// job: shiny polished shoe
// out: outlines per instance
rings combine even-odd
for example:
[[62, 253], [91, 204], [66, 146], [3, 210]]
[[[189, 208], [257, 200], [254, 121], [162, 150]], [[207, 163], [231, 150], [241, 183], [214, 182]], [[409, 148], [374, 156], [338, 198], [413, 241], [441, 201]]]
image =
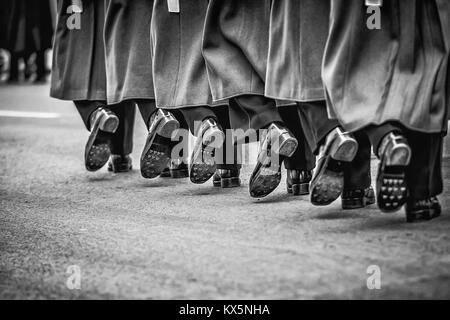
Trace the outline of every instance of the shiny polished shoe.
[[390, 133], [384, 137], [380, 145], [378, 154], [381, 160], [379, 165], [377, 179], [377, 184], [376, 188], [377, 192], [377, 201], [379, 209], [384, 212], [394, 212], [398, 210], [407, 202], [408, 192], [406, 180], [406, 169], [410, 162], [412, 153], [407, 141], [403, 136], [395, 133]]
[[260, 149], [256, 166], [254, 169], [250, 179], [249, 190], [251, 197], [256, 198], [261, 198], [265, 197], [275, 190], [281, 181], [281, 165], [284, 158], [292, 156], [298, 146], [298, 141], [287, 129], [275, 123], [272, 123], [261, 138]]
[[344, 190], [341, 197], [342, 203], [342, 210], [349, 210], [363, 208], [367, 206], [371, 205], [375, 203], [375, 193], [373, 188], [371, 187], [364, 189], [348, 190]]
[[106, 108], [100, 108], [92, 113], [90, 120], [91, 128], [91, 132], [85, 148], [85, 166], [88, 171], [96, 171], [103, 167], [108, 161], [111, 155], [110, 144], [112, 137], [119, 125], [119, 119], [112, 111]]
[[305, 195], [309, 194], [309, 185], [311, 181], [312, 177], [312, 171], [296, 170], [287, 170], [287, 178], [286, 182], [287, 188], [287, 193], [295, 195]]
[[413, 222], [423, 220], [427, 221], [439, 217], [441, 214], [442, 209], [437, 197], [433, 197], [425, 200], [417, 200], [411, 199], [407, 201], [406, 206], [406, 214], [407, 222]]
[[240, 169], [236, 168], [234, 169], [217, 169], [216, 172], [213, 177], [213, 183], [214, 187], [228, 188], [232, 188], [241, 186], [240, 171]]
[[323, 206], [328, 205], [335, 201], [342, 193], [344, 184], [343, 163], [353, 161], [358, 149], [358, 144], [351, 134], [343, 132], [341, 128], [336, 128], [328, 134], [323, 145], [320, 148], [317, 164], [310, 187], [311, 199], [311, 204], [318, 206]]
[[214, 119], [208, 118], [203, 121], [200, 127], [198, 136], [196, 139], [190, 161], [189, 174], [191, 182], [198, 184], [206, 183], [216, 172], [216, 165], [215, 156], [216, 150], [222, 146], [225, 140], [225, 135], [223, 131]]
[[174, 132], [180, 128], [180, 124], [173, 115], [173, 114], [166, 110], [159, 109], [150, 117], [150, 127], [146, 143], [141, 156], [140, 162], [141, 170], [141, 174], [144, 178], [151, 179], [158, 177], [169, 164], [171, 157], [171, 152], [173, 144], [171, 138]]
[[132, 170], [132, 160], [130, 156], [128, 155], [111, 155], [111, 157], [108, 163], [108, 171], [116, 173], [123, 173], [128, 172]]

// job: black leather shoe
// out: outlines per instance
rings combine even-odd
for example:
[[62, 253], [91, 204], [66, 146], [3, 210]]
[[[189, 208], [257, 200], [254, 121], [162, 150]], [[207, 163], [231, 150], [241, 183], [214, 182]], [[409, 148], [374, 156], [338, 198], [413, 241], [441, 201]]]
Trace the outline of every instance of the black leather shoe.
[[341, 197], [342, 203], [342, 210], [349, 210], [363, 208], [367, 206], [375, 203], [375, 193], [372, 187], [364, 189], [348, 190], [344, 190]]
[[171, 160], [169, 168], [170, 177], [174, 179], [178, 179], [185, 178], [189, 177], [189, 169], [186, 163], [181, 160]]
[[[273, 122], [269, 127], [265, 134], [261, 139], [257, 163], [250, 178], [249, 189], [251, 197], [258, 198], [266, 197], [277, 188], [281, 180], [281, 165], [284, 158], [292, 156], [298, 146], [298, 141], [287, 129]], [[273, 161], [275, 158], [276, 162]]]
[[161, 172], [160, 177], [163, 178], [170, 178], [171, 176], [169, 166], [167, 167]]
[[351, 134], [343, 132], [341, 128], [336, 128], [328, 134], [323, 145], [321, 146], [318, 158], [317, 165], [310, 187], [311, 199], [311, 204], [318, 206], [323, 206], [328, 205], [335, 201], [342, 193], [344, 184], [343, 162], [351, 162], [354, 158], [358, 149], [358, 144]]
[[379, 165], [376, 188], [377, 192], [377, 203], [381, 211], [386, 212], [393, 212], [398, 210], [407, 202], [408, 192], [406, 180], [406, 171], [411, 159], [411, 150], [406, 139], [401, 135], [394, 133], [390, 133], [384, 137], [380, 145], [378, 154], [381, 160]]
[[108, 161], [111, 155], [110, 148], [110, 144], [112, 136], [119, 126], [119, 119], [113, 112], [106, 108], [100, 108], [93, 112], [90, 120], [91, 128], [91, 132], [85, 148], [85, 166], [88, 171], [96, 171], [103, 167]]
[[200, 127], [198, 136], [195, 142], [190, 163], [189, 174], [191, 182], [198, 184], [204, 183], [212, 177], [216, 171], [216, 167], [215, 154], [216, 150], [222, 146], [225, 139], [225, 134], [215, 120], [211, 118], [208, 118], [203, 121]]
[[116, 173], [121, 173], [128, 172], [132, 170], [132, 160], [130, 156], [128, 155], [111, 155], [111, 157], [108, 163], [108, 171]]
[[437, 197], [433, 197], [425, 200], [415, 200], [411, 199], [407, 201], [406, 206], [406, 214], [407, 222], [413, 222], [421, 220], [427, 221], [440, 216], [442, 210], [441, 206]]
[[159, 109], [150, 117], [150, 127], [146, 143], [142, 153], [140, 161], [141, 171], [141, 175], [145, 178], [152, 179], [159, 176], [169, 164], [171, 157], [171, 152], [174, 142], [170, 141], [174, 132], [179, 129], [180, 124], [170, 112], [166, 110]]
[[214, 187], [228, 188], [232, 188], [241, 186], [240, 171], [241, 170], [237, 168], [235, 169], [217, 169], [217, 170], [213, 177], [213, 183]]
[[170, 160], [170, 165], [163, 170], [160, 176], [160, 177], [165, 178], [169, 178], [178, 179], [185, 178], [189, 177], [189, 170], [187, 165], [183, 162], [179, 160]]
[[312, 177], [312, 171], [287, 170], [287, 178], [286, 182], [287, 186], [287, 192], [294, 195], [305, 195], [309, 194], [309, 185], [311, 181]]

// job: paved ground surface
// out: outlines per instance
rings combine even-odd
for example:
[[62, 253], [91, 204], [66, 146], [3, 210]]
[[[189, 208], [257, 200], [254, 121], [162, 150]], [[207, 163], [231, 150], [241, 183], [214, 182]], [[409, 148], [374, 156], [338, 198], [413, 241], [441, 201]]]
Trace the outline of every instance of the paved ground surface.
[[[405, 224], [403, 212], [383, 215], [374, 207], [359, 211], [342, 212], [339, 201], [327, 208], [316, 208], [309, 205], [308, 198], [287, 196], [284, 182], [275, 193], [264, 200], [256, 201], [248, 198], [247, 185], [250, 167], [243, 172], [244, 187], [232, 190], [217, 190], [209, 184], [197, 186], [186, 181], [159, 179], [148, 181], [141, 178], [138, 171], [119, 175], [108, 174], [105, 169], [93, 175], [84, 171], [82, 154], [87, 135], [72, 104], [49, 99], [47, 86], [0, 86], [0, 110], [9, 110], [59, 113], [61, 117], [54, 119], [0, 117], [0, 298], [102, 298], [230, 298], [247, 299], [358, 298], [450, 298], [450, 211], [446, 209], [442, 218], [428, 223]], [[381, 268], [381, 290], [368, 290], [366, 270], [372, 264]], [[81, 290], [71, 290], [66, 286], [68, 266], [79, 265], [81, 272]], [[134, 158], [137, 162], [145, 137], [143, 125], [138, 118]], [[445, 208], [449, 208], [450, 160], [445, 160], [445, 195], [441, 199]]]

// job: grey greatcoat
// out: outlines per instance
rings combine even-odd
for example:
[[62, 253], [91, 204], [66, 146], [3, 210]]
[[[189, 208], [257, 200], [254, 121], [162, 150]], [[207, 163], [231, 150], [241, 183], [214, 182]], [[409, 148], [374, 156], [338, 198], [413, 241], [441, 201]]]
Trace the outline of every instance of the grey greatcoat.
[[[51, 96], [55, 98], [66, 100], [106, 100], [106, 81], [105, 56], [103, 36], [105, 9], [105, 5], [104, 0], [85, 0], [81, 1], [67, 0], [59, 0], [57, 7], [57, 24], [54, 42], [53, 51], [52, 78], [51, 83]], [[67, 13], [67, 8], [73, 4], [76, 4], [82, 7], [82, 13], [80, 14], [81, 24], [80, 29], [69, 29], [67, 25], [67, 20], [75, 13]]]
[[265, 79], [265, 95], [272, 98], [302, 102], [324, 100], [324, 91], [321, 76], [321, 68], [323, 55], [328, 34], [329, 18], [329, 0], [273, 0], [270, 15], [270, 31], [266, 78]]
[[447, 130], [448, 96], [448, 75], [450, 2], [446, 0], [395, 0], [385, 1], [381, 11], [381, 30], [370, 30], [365, 26], [368, 16], [363, 0], [331, 0], [330, 31], [324, 59], [323, 77], [330, 115], [339, 120], [346, 130], [355, 131], [372, 124], [379, 125], [389, 121], [397, 121], [411, 130], [429, 133], [438, 133]]
[[150, 25], [152, 14], [153, 4], [153, 0], [106, 0], [105, 39], [107, 86], [107, 96], [109, 104], [118, 103], [125, 100], [136, 99], [154, 99], [154, 93], [152, 77], [150, 39]]
[[202, 54], [202, 41], [203, 29], [208, 2], [207, 0], [179, 0], [179, 12], [169, 12], [168, 0], [155, 0], [151, 24], [151, 44], [153, 63], [153, 75], [157, 107], [171, 109], [199, 106], [212, 106], [213, 104], [205, 63]]
[[214, 101], [225, 99], [241, 95], [265, 95], [265, 75], [267, 60], [269, 33], [270, 0], [249, 0], [245, 1], [229, 0], [210, 0], [205, 25], [203, 45], [203, 54], [207, 65], [210, 84]]

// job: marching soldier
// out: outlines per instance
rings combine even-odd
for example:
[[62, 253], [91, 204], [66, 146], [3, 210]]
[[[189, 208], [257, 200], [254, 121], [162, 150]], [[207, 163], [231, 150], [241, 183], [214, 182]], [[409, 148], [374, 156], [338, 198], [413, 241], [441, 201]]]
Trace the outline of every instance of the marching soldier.
[[[362, 1], [354, 0], [346, 2], [331, 0], [331, 23], [324, 61], [323, 74], [330, 114], [341, 123], [345, 129], [353, 132], [362, 131], [368, 136], [376, 154], [380, 159], [377, 180], [377, 200], [379, 208], [385, 212], [394, 212], [406, 204], [407, 222], [419, 219], [430, 219], [440, 215], [441, 209], [437, 196], [442, 192], [441, 160], [442, 156], [442, 138], [447, 129], [449, 104], [448, 95], [448, 67], [450, 35], [450, 3], [444, 0], [414, 1], [399, 0], [385, 1], [380, 11], [381, 27], [378, 31], [366, 27], [366, 7]], [[370, 1], [377, 4], [381, 5], [381, 1]]]
[[[180, 126], [181, 119], [185, 119], [190, 130], [197, 137], [190, 160], [189, 175], [192, 182], [199, 184], [207, 181], [214, 176], [213, 182], [214, 186], [231, 187], [236, 187], [240, 185], [240, 167], [237, 163], [237, 151], [232, 141], [225, 135], [225, 130], [230, 127], [227, 107], [227, 101], [213, 103], [208, 81], [206, 68], [201, 50], [203, 28], [208, 2], [207, 0], [196, 1], [192, 0], [175, 1], [155, 0], [151, 28], [153, 70], [157, 105], [159, 109], [151, 120], [151, 126], [155, 127], [156, 137], [153, 142], [149, 144], [143, 157], [149, 177], [154, 177], [161, 173], [165, 163], [171, 156], [173, 144], [169, 139]], [[236, 155], [233, 159], [227, 161], [225, 148]]]
[[250, 196], [258, 198], [265, 197], [277, 188], [281, 180], [281, 164], [284, 158], [292, 156], [297, 149], [298, 141], [287, 128], [285, 123], [278, 112], [275, 99], [269, 99], [264, 96], [264, 81], [267, 58], [268, 34], [270, 1], [233, 1], [211, 0], [208, 5], [203, 42], [203, 55], [206, 62], [213, 100], [218, 101], [229, 99], [230, 122], [233, 129], [254, 130], [259, 131], [263, 128], [263, 133], [260, 137], [260, 149], [256, 165], [251, 176], [249, 186]]
[[[106, 53], [107, 95], [108, 105], [114, 105], [123, 109], [124, 115], [131, 118], [126, 132], [131, 137], [125, 140], [132, 144], [134, 109], [134, 103], [138, 106], [145, 124], [149, 132], [147, 142], [143, 155], [154, 135], [150, 130], [151, 116], [157, 111], [154, 90], [150, 42], [150, 29], [153, 7], [153, 1], [143, 0], [107, 0], [104, 34]], [[187, 177], [187, 167], [185, 163], [166, 163], [166, 176], [177, 178]], [[116, 165], [126, 167], [127, 157], [112, 157]], [[148, 169], [145, 161], [141, 163], [141, 172], [145, 173]], [[129, 108], [128, 112], [123, 108]]]
[[132, 151], [132, 133], [135, 105], [127, 101], [116, 105], [108, 106], [106, 68], [104, 43], [105, 1], [83, 0], [60, 0], [58, 3], [57, 26], [53, 50], [53, 66], [51, 86], [51, 96], [60, 99], [73, 101], [86, 127], [90, 133], [85, 149], [85, 166], [88, 171], [96, 171], [101, 168], [110, 160], [108, 170], [116, 172], [125, 172], [131, 170], [132, 164], [129, 155]]
[[343, 132], [338, 121], [329, 119], [327, 113], [321, 71], [322, 59], [328, 34], [329, 16], [329, 1], [299, 0], [273, 0], [270, 12], [270, 29], [269, 48], [265, 92], [266, 96], [278, 99], [296, 101], [298, 105], [292, 109], [290, 119], [295, 119], [290, 128], [296, 126], [299, 130], [303, 130], [312, 149], [319, 154], [317, 168], [311, 184], [311, 202], [316, 205], [326, 205], [334, 201], [341, 195], [343, 209], [352, 209], [364, 207], [375, 202], [374, 192], [371, 186], [370, 168], [371, 146], [367, 138], [358, 134], [353, 137]]

